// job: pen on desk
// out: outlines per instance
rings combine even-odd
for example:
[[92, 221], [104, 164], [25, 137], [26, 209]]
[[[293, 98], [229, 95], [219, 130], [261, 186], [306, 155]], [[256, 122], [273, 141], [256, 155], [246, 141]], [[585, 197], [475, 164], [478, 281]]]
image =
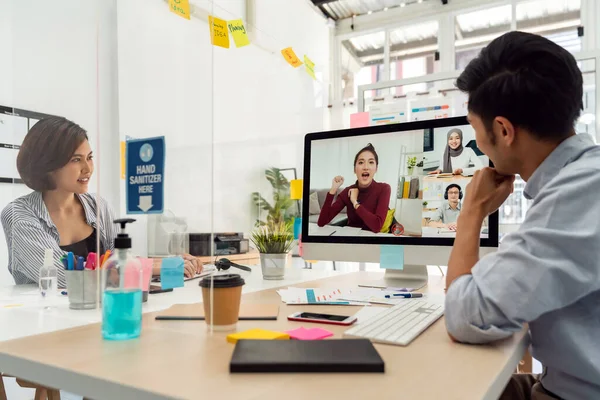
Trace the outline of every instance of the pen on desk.
[[111, 253], [110, 249], [109, 251], [108, 249], [104, 255], [103, 254], [100, 264], [100, 266], [98, 267], [102, 268], [105, 262], [106, 263], [110, 257]]
[[87, 257], [87, 259], [85, 265], [85, 269], [90, 270], [95, 270], [96, 268], [96, 253], [92, 252], [90, 252]]
[[74, 255], [72, 252], [68, 252], [67, 255], [67, 260], [68, 270], [74, 270], [75, 266], [74, 267], [75, 261]]
[[[202, 316], [156, 316], [154, 320], [175, 321], [204, 321], [206, 317]], [[244, 317], [242, 316], [237, 319], [243, 321], [260, 321], [277, 320], [277, 317], [272, 316], [264, 317]]]
[[77, 259], [76, 270], [84, 271], [84, 258], [82, 256], [78, 256]]
[[333, 236], [336, 232], [337, 231], [333, 231], [330, 235], [329, 233], [329, 236]]
[[385, 294], [385, 298], [399, 297], [406, 298], [419, 298], [423, 297], [423, 294], [421, 293], [394, 293], [396, 294], [386, 295]]

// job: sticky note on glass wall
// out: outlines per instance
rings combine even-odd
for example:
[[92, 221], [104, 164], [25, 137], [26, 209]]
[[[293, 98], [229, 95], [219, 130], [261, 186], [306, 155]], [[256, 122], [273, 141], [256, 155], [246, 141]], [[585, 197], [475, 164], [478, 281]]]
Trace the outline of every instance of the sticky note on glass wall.
[[180, 287], [184, 287], [184, 262], [183, 258], [179, 257], [162, 258], [160, 275], [161, 279], [161, 285], [162, 289], [168, 289]]
[[189, 0], [169, 0], [169, 5], [170, 11], [180, 16], [189, 20], [190, 20], [190, 7]]
[[124, 180], [125, 178], [125, 169], [126, 161], [125, 157], [126, 151], [126, 142], [121, 140], [120, 145], [121, 165], [121, 179]]
[[243, 47], [249, 45], [250, 41], [247, 35], [247, 33], [242, 19], [237, 19], [239, 20], [228, 21], [228, 27], [233, 37], [233, 39], [237, 48]]
[[305, 69], [308, 74], [314, 79], [316, 80], [314, 69], [315, 64], [305, 55], [304, 58]]
[[404, 262], [404, 246], [400, 245], [380, 245], [380, 268], [384, 269], [388, 269], [403, 270]]
[[215, 46], [226, 48], [230, 47], [229, 33], [226, 21], [212, 16], [208, 16], [211, 39], [211, 43]]
[[297, 56], [291, 47], [289, 47], [282, 50], [281, 51], [282, 54], [285, 60], [291, 65], [295, 68], [296, 68], [303, 64]]

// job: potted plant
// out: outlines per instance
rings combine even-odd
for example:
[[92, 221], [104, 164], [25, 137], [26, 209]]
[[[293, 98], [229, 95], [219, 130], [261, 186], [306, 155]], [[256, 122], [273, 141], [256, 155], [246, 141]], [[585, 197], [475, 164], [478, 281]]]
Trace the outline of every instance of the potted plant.
[[267, 280], [278, 280], [284, 278], [286, 264], [288, 259], [288, 255], [292, 247], [294, 239], [291, 232], [292, 226], [292, 222], [274, 221], [266, 224], [255, 229], [251, 235], [251, 241], [260, 253], [261, 265], [263, 278]]
[[422, 204], [424, 209], [426, 209], [428, 204], [428, 202], [427, 201], [423, 201], [423, 203]]
[[414, 169], [416, 165], [416, 156], [414, 157], [408, 157], [407, 159], [407, 163], [408, 175], [413, 175]]

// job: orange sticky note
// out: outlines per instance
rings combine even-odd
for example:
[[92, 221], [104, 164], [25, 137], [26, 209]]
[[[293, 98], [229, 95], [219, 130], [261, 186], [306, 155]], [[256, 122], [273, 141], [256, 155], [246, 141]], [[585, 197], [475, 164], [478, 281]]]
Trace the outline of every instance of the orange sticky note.
[[229, 21], [228, 24], [228, 28], [232, 35], [237, 48], [243, 47], [249, 45], [250, 41], [247, 34], [242, 18], [237, 20]]
[[209, 25], [211, 40], [212, 45], [221, 47], [225, 48], [229, 48], [230, 44], [229, 37], [229, 32], [227, 26], [227, 22], [221, 19], [209, 15]]
[[121, 161], [121, 179], [125, 180], [125, 167], [126, 163], [125, 161], [126, 147], [126, 143], [125, 141], [121, 141], [120, 143]]
[[299, 67], [302, 63], [295, 53], [291, 47], [290, 47], [283, 49], [281, 52], [285, 60], [291, 65], [295, 68]]
[[305, 69], [308, 74], [315, 80], [316, 80], [314, 69], [315, 64], [305, 55], [304, 54], [304, 59]]
[[189, 0], [169, 0], [169, 7], [170, 11], [180, 16], [189, 20], [190, 20], [190, 9]]

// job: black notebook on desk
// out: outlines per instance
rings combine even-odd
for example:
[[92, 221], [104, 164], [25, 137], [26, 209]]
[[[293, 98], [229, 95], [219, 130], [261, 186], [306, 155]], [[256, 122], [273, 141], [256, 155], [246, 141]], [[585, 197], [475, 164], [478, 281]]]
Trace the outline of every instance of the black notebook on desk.
[[282, 372], [289, 373], [293, 372], [316, 373], [362, 372], [377, 373], [384, 373], [384, 362], [370, 341], [366, 339], [335, 339], [333, 340], [316, 340], [312, 341], [294, 340], [238, 340], [230, 364], [230, 373]]

